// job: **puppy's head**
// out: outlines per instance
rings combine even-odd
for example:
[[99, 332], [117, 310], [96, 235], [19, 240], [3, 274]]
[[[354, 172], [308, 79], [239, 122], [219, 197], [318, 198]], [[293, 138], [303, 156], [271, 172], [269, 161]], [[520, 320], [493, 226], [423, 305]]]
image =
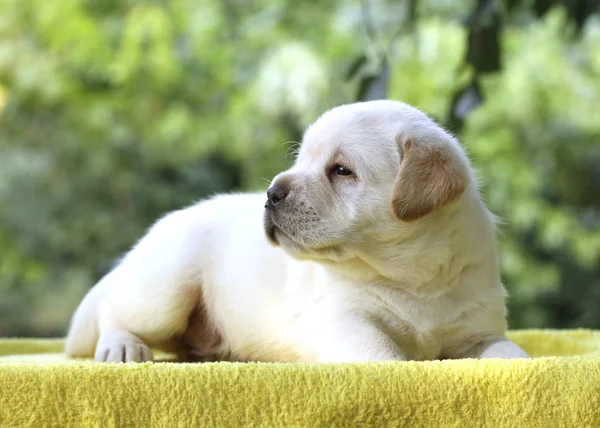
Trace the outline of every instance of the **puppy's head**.
[[341, 106], [328, 111], [306, 130], [296, 162], [292, 168], [276, 176], [268, 190], [265, 214], [265, 229], [268, 237], [275, 244], [279, 244], [292, 255], [299, 258], [341, 260], [352, 257], [355, 251], [375, 242], [393, 239], [400, 240], [420, 220], [459, 198], [471, 180], [468, 161], [458, 143], [423, 113], [403, 103], [394, 101], [372, 101]]

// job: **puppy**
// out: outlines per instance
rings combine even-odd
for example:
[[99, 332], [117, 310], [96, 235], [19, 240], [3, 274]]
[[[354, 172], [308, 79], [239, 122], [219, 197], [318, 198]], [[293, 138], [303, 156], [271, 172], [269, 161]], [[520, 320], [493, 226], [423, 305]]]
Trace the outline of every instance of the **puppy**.
[[66, 343], [66, 353], [72, 357], [94, 356], [97, 361], [122, 362], [153, 360], [151, 348], [169, 348], [176, 344], [197, 360], [292, 362], [352, 362], [462, 358], [511, 358], [528, 356], [516, 345], [505, 338], [505, 290], [501, 282], [496, 251], [494, 218], [482, 202], [467, 158], [457, 141], [416, 108], [397, 101], [376, 101], [339, 106], [327, 112], [307, 129], [294, 167], [276, 176], [265, 197], [261, 194], [222, 195], [170, 214], [158, 221], [124, 259], [90, 291], [76, 311]]

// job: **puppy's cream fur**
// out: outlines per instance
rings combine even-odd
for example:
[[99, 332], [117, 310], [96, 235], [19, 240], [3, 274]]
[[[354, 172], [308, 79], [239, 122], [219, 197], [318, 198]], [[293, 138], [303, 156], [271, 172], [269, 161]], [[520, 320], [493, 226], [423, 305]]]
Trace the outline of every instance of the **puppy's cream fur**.
[[[523, 351], [505, 338], [505, 291], [500, 279], [496, 250], [494, 218], [481, 201], [468, 160], [457, 141], [418, 110], [398, 101], [376, 101], [340, 106], [324, 114], [306, 132], [295, 166], [275, 178], [272, 185], [285, 189], [285, 199], [265, 205], [265, 194], [221, 195], [168, 215], [156, 223], [120, 264], [91, 290], [74, 315], [66, 347], [67, 354], [74, 357], [94, 356], [99, 361], [151, 361], [151, 348], [176, 345], [198, 359], [297, 362], [348, 362], [477, 357], [527, 357]], [[342, 165], [349, 174], [336, 173]]]

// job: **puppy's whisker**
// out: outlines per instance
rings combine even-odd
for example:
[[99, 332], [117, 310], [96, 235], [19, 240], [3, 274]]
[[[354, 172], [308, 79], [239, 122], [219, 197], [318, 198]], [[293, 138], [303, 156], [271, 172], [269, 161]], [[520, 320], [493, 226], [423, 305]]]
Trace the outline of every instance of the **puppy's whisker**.
[[288, 150], [288, 151], [285, 156], [286, 159], [290, 158], [288, 157], [296, 158], [298, 155], [300, 150], [297, 148], [290, 147]]
[[[282, 147], [287, 146], [294, 147], [294, 145], [299, 145], [298, 141], [290, 140], [282, 143], [281, 143], [277, 149], [277, 153]], [[288, 149], [285, 150], [289, 150], [289, 147]]]
[[287, 160], [291, 154], [295, 156], [298, 153], [299, 149], [300, 143], [296, 141], [288, 141], [286, 142], [281, 144], [278, 149], [285, 145], [289, 145], [289, 146], [286, 150], [285, 159]]

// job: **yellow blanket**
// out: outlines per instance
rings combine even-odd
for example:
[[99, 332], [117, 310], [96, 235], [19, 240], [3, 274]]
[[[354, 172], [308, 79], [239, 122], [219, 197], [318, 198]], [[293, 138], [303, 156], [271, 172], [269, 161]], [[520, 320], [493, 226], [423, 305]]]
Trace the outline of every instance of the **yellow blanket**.
[[528, 331], [511, 332], [510, 337], [536, 358], [529, 360], [470, 360], [323, 365], [215, 363], [197, 364], [162, 363], [128, 364], [99, 364], [88, 361], [68, 361], [60, 354], [62, 342], [58, 340], [32, 340], [10, 339], [0, 340], [0, 427], [88, 426], [103, 427], [233, 427], [252, 426], [275, 427], [383, 427], [387, 426], [428, 427], [600, 427], [600, 332], [584, 331]]

